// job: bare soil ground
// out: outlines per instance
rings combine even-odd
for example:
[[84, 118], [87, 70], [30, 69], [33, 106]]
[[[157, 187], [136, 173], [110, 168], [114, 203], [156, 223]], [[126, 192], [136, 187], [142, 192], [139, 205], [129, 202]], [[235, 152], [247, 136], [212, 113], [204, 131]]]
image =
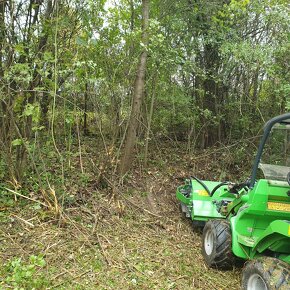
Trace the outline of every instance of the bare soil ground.
[[[91, 182], [86, 188], [74, 189], [75, 192], [82, 191], [78, 200], [64, 207], [61, 218], [56, 218], [35, 202], [24, 202], [20, 207], [19, 204], [4, 208], [0, 212], [0, 289], [50, 289], [240, 289], [240, 268], [229, 271], [221, 271], [207, 268], [201, 254], [201, 233], [192, 229], [191, 222], [181, 215], [175, 196], [176, 186], [181, 183], [183, 178], [197, 172], [202, 177], [218, 178], [221, 172], [213, 165], [216, 157], [206, 153], [201, 157], [196, 158], [182, 157], [176, 152], [165, 152], [163, 159], [152, 164], [145, 174], [136, 170], [128, 178], [125, 184], [114, 189], [108, 188], [103, 190], [95, 188]], [[20, 273], [17, 281], [17, 272], [26, 271], [32, 263], [29, 259], [33, 255], [44, 257], [45, 265], [35, 265], [32, 276]], [[17, 267], [11, 262], [20, 258], [22, 266]], [[215, 176], [206, 173], [215, 171]]]

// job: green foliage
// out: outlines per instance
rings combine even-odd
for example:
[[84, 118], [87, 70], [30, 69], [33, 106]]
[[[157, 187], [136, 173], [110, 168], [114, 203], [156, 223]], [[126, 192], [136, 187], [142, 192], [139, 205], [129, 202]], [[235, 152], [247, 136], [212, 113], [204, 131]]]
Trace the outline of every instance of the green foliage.
[[9, 81], [14, 81], [17, 83], [18, 83], [26, 89], [32, 79], [32, 71], [29, 63], [15, 63], [14, 65], [10, 67], [10, 70], [7, 70], [5, 73], [5, 79]]
[[22, 139], [17, 138], [19, 139], [14, 139], [11, 143], [12, 146], [19, 146], [23, 144], [23, 143]]
[[0, 180], [2, 180], [4, 178], [5, 174], [6, 168], [4, 160], [0, 157]]
[[24, 263], [21, 258], [15, 258], [11, 261], [5, 265], [6, 276], [5, 281], [8, 286], [18, 290], [25, 289], [44, 289], [48, 285], [48, 281], [44, 274], [40, 273], [40, 270], [45, 267], [46, 263], [42, 255], [38, 255], [36, 256], [32, 254], [29, 258], [29, 262]]
[[[0, 181], [0, 201], [1, 207], [6, 208], [12, 207], [15, 203], [15, 201], [12, 197], [11, 199], [11, 195], [7, 194], [7, 192], [2, 189], [3, 184]], [[8, 213], [4, 211], [0, 211], [0, 222], [2, 222], [8, 218]], [[4, 175], [3, 176], [4, 178]]]
[[[6, 7], [2, 35], [12, 36], [3, 38], [0, 44], [1, 103], [0, 112], [1, 136], [0, 149], [5, 155], [5, 165], [16, 179], [35, 173], [33, 158], [41, 176], [45, 176], [59, 185], [59, 179], [46, 171], [55, 166], [72, 168], [71, 159], [79, 153], [78, 149], [72, 149], [75, 143], [82, 145], [84, 134], [93, 134], [104, 147], [120, 148], [130, 115], [133, 89], [139, 57], [144, 45], [141, 41], [142, 24], [141, 17], [141, 1], [93, 1], [87, 0], [58, 3], [51, 12], [46, 12], [48, 1], [41, 2], [38, 6], [27, 0], [15, 13], [16, 1]], [[150, 4], [149, 43], [145, 48], [148, 54], [146, 73], [145, 97], [137, 135], [142, 141], [148, 127], [151, 101], [154, 97], [152, 121], [150, 125], [150, 143], [155, 138], [168, 138], [172, 140], [187, 141], [189, 146], [208, 147], [217, 144], [232, 142], [255, 135], [265, 120], [289, 108], [289, 35], [289, 11], [286, 0], [251, 1], [247, 0], [217, 1], [168, 1], [152, 0]], [[40, 150], [49, 138], [54, 147], [47, 152]], [[46, 183], [46, 178], [33, 178], [34, 183]], [[23, 19], [26, 24], [19, 27], [16, 19]], [[144, 151], [145, 142], [138, 142], [138, 148]], [[140, 159], [144, 158], [144, 152], [137, 152]], [[82, 177], [83, 184], [87, 183], [86, 178]]]

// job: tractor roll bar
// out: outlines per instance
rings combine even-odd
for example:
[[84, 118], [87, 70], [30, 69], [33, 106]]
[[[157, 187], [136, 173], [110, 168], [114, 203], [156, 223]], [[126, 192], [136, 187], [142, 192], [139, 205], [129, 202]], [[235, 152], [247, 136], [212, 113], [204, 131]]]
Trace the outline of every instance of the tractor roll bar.
[[258, 148], [257, 154], [254, 162], [249, 186], [251, 188], [255, 187], [254, 186], [257, 172], [264, 146], [270, 133], [273, 126], [278, 123], [283, 123], [290, 124], [290, 113], [286, 113], [275, 117], [271, 119], [265, 124], [264, 128], [264, 132]]

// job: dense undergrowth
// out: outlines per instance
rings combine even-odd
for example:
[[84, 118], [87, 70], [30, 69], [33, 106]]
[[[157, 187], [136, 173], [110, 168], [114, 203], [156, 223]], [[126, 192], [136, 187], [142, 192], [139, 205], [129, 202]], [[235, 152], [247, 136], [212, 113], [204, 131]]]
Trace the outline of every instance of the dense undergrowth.
[[156, 147], [146, 170], [142, 167], [142, 161], [135, 162], [134, 170], [119, 182], [113, 175], [114, 166], [103, 168], [103, 176], [99, 177], [100, 165], [97, 171], [94, 165], [97, 161], [92, 156], [95, 149], [92, 145], [82, 149], [82, 160], [83, 172], [80, 171], [80, 155], [73, 155], [70, 160], [70, 168], [61, 166], [54, 154], [47, 154], [48, 169], [45, 173], [49, 178], [49, 184], [57, 199], [57, 209], [51, 196], [45, 195], [38, 180], [28, 177], [21, 185], [10, 182], [1, 182], [0, 233], [0, 262], [2, 266], [0, 272], [0, 289], [182, 289], [239, 289], [240, 269], [224, 272], [206, 268], [200, 252], [201, 233], [192, 231], [191, 223], [181, 215], [175, 196], [175, 187], [191, 174], [205, 179], [224, 180], [244, 180], [248, 175], [253, 156], [249, 149], [238, 144], [213, 148], [188, 155], [182, 145], [171, 147], [166, 144]]

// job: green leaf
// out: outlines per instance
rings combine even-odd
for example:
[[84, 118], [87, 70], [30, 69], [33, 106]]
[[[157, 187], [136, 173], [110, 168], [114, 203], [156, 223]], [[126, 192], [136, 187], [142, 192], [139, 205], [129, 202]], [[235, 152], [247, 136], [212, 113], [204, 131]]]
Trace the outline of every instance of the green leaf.
[[54, 58], [51, 52], [45, 51], [43, 55], [43, 59], [48, 62], [53, 62], [54, 60]]
[[30, 104], [30, 103], [26, 105], [24, 110], [23, 112], [23, 116], [32, 116], [32, 120], [34, 123], [38, 123], [40, 118], [40, 107], [38, 103]]
[[20, 139], [16, 139], [11, 142], [12, 146], [19, 146], [23, 144], [22, 140]]
[[32, 126], [32, 131], [37, 132], [35, 131], [40, 131], [46, 128], [43, 126], [34, 126], [33, 128]]
[[76, 37], [76, 43], [79, 45], [83, 45], [81, 46], [87, 45], [87, 43], [84, 39], [80, 37]]
[[23, 113], [24, 116], [29, 116], [33, 115], [34, 109], [35, 108], [34, 105], [30, 104], [27, 104], [25, 107], [25, 109]]

